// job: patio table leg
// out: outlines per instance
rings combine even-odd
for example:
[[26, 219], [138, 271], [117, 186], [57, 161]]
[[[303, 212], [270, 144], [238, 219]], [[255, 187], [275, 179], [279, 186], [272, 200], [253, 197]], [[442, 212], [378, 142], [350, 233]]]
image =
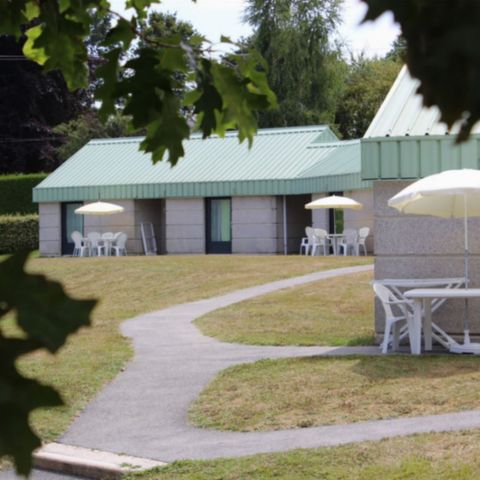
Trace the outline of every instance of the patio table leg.
[[421, 351], [421, 336], [422, 314], [422, 299], [415, 299], [414, 304], [414, 312], [413, 319], [410, 315], [408, 318], [408, 323], [409, 339], [410, 343], [411, 353], [415, 355], [419, 355]]
[[431, 303], [430, 299], [424, 299], [423, 303], [424, 311], [423, 329], [425, 350], [432, 351], [432, 333], [431, 310]]

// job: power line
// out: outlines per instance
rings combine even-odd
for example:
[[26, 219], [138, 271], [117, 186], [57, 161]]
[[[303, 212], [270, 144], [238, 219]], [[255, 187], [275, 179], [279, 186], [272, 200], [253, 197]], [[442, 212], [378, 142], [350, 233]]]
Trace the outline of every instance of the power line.
[[62, 140], [66, 138], [66, 136], [62, 135], [61, 136], [55, 137], [51, 137], [29, 138], [1, 138], [0, 136], [0, 143], [24, 143], [39, 142], [43, 142], [52, 140], [53, 141], [57, 141]]

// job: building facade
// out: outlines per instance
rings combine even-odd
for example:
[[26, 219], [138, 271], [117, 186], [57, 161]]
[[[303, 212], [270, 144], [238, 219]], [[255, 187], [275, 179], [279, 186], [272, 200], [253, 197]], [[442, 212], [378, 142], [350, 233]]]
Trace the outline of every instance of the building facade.
[[[480, 169], [480, 127], [476, 125], [471, 140], [458, 146], [455, 142], [456, 125], [451, 131], [439, 120], [440, 114], [436, 108], [423, 108], [421, 97], [417, 94], [418, 82], [413, 80], [404, 66], [362, 141], [362, 179], [373, 181], [373, 197], [375, 256], [375, 279], [400, 278], [439, 278], [464, 276], [464, 235], [463, 220], [443, 219], [436, 217], [405, 215], [388, 206], [388, 200], [412, 182], [420, 178], [446, 170], [466, 168]], [[435, 315], [434, 321], [450, 334], [460, 336], [463, 329], [464, 301], [447, 301]], [[471, 286], [480, 287], [480, 218], [470, 218]], [[379, 337], [383, 334], [384, 322], [383, 310], [377, 301], [376, 310], [376, 331]], [[471, 330], [474, 335], [480, 334], [480, 318], [471, 314]], [[480, 310], [480, 301], [471, 301], [471, 313]]]
[[[332, 229], [328, 211], [309, 211], [303, 206], [312, 200], [335, 192], [353, 197], [366, 205], [362, 211], [344, 213], [344, 228], [373, 227], [373, 199], [372, 182], [361, 180], [360, 141], [339, 141], [327, 126], [260, 130], [256, 136], [252, 149], [239, 143], [235, 133], [228, 133], [224, 139], [216, 137], [204, 140], [196, 134], [185, 143], [186, 156], [173, 168], [166, 162], [151, 163], [150, 157], [139, 151], [140, 138], [92, 140], [33, 190], [34, 201], [39, 202], [40, 224], [40, 252], [44, 257], [68, 254], [72, 251], [71, 232], [76, 229], [87, 235], [91, 231], [125, 231], [128, 236], [127, 248], [130, 253], [143, 254], [140, 230], [141, 222], [151, 222], [154, 226], [160, 253], [173, 254], [231, 253], [246, 254], [269, 254], [297, 252], [307, 225]], [[76, 215], [73, 211], [81, 205], [100, 199], [122, 205], [125, 212], [116, 215], [97, 217]]]

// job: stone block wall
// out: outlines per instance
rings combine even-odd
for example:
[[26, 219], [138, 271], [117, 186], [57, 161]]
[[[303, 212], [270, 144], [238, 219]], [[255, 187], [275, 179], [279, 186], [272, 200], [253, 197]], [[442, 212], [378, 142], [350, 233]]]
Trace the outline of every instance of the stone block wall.
[[170, 198], [165, 200], [165, 249], [166, 253], [175, 254], [186, 254], [190, 253], [203, 254], [206, 250], [206, 233], [205, 222], [206, 218], [205, 209], [205, 202], [203, 198], [188, 198], [172, 199]]
[[254, 197], [232, 197], [232, 253], [251, 254], [251, 253], [268, 254], [273, 254], [278, 252], [278, 207], [277, 197], [271, 196], [258, 196]]
[[344, 209], [344, 228], [349, 228], [357, 230], [362, 227], [366, 227], [370, 228], [370, 233], [367, 239], [367, 251], [372, 254], [374, 250], [374, 194], [373, 189], [366, 189], [362, 190], [359, 190], [344, 192], [344, 195], [357, 201], [363, 205], [362, 210], [354, 210]]
[[[424, 216], [404, 215], [389, 207], [387, 201], [411, 182], [404, 181], [376, 181], [374, 185], [375, 237], [375, 279], [396, 278], [429, 278], [460, 277], [464, 276], [464, 231], [462, 219], [446, 219]], [[454, 335], [461, 334], [463, 327], [464, 302], [448, 300], [433, 316], [433, 320], [449, 333]], [[470, 262], [470, 279], [472, 287], [480, 287], [480, 218], [469, 218]], [[480, 301], [470, 301], [470, 322], [472, 334], [480, 335]], [[376, 333], [381, 334], [384, 328], [384, 315], [381, 306], [377, 301], [376, 308]]]
[[39, 248], [41, 256], [61, 256], [61, 203], [41, 203], [39, 206]]

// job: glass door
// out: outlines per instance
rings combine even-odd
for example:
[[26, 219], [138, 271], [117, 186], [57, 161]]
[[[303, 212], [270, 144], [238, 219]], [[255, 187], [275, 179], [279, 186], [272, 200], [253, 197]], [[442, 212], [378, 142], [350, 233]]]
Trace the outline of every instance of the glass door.
[[83, 236], [84, 232], [84, 220], [83, 215], [74, 214], [76, 209], [84, 205], [82, 202], [74, 202], [70, 203], [62, 203], [62, 255], [69, 255], [73, 254], [74, 244], [71, 237], [72, 232], [79, 231]]
[[206, 222], [207, 233], [206, 238], [206, 247], [207, 253], [231, 253], [232, 249], [231, 242], [231, 198], [210, 198], [212, 199], [207, 199], [206, 208], [207, 217]]

